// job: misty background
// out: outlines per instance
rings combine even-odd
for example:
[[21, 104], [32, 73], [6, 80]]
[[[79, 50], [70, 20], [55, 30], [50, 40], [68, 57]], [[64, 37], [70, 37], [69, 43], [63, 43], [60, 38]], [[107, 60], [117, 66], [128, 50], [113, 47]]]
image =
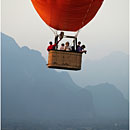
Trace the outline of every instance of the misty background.
[[[2, 32], [1, 40], [2, 52], [2, 118], [3, 128], [8, 128], [9, 130], [13, 130], [13, 128], [20, 128], [19, 122], [23, 122], [23, 126], [29, 127], [34, 126], [29, 123], [25, 124], [25, 122], [34, 120], [34, 122], [42, 119], [41, 128], [47, 126], [43, 129], [49, 130], [48, 126], [50, 126], [56, 129], [56, 130], [66, 128], [78, 129], [82, 126], [89, 129], [95, 126], [95, 129], [101, 126], [104, 127], [99, 129], [107, 128], [110, 130], [109, 126], [114, 130], [120, 128], [127, 130], [128, 128], [128, 113], [129, 71], [128, 61], [129, 55], [128, 56], [129, 39], [128, 34], [129, 21], [128, 16], [129, 4], [129, 0], [105, 0], [102, 6], [93, 20], [87, 25], [81, 29], [78, 38], [81, 42], [87, 46], [88, 54], [83, 55], [82, 66], [82, 70], [77, 72], [71, 71], [56, 70], [48, 69], [46, 65], [48, 53], [46, 50], [49, 41], [54, 41], [54, 35], [47, 25], [42, 21], [33, 7], [30, 0], [29, 1], [23, 0], [1, 0], [2, 10], [1, 9], [2, 27], [1, 25]], [[62, 120], [63, 122], [58, 122], [56, 126], [50, 120]], [[88, 124], [92, 124], [92, 125], [88, 128]], [[65, 121], [69, 120], [70, 124]], [[41, 125], [38, 124], [37, 128]], [[48, 123], [45, 121], [48, 120]]]
[[[118, 87], [108, 82], [96, 84], [97, 85], [87, 85], [83, 88], [75, 84], [67, 72], [58, 72], [53, 69], [48, 69], [46, 66], [46, 62], [39, 51], [33, 50], [26, 47], [19, 47], [14, 39], [2, 33], [2, 128], [7, 130], [22, 129], [32, 130], [39, 129], [39, 130], [43, 129], [50, 130], [48, 129], [57, 130], [65, 130], [69, 129], [74, 130], [89, 130], [96, 129], [117, 130], [121, 129], [128, 130], [129, 112], [128, 94], [124, 96], [122, 91], [118, 89]], [[128, 56], [118, 52], [114, 54], [115, 57], [119, 55], [125, 59], [127, 59]], [[124, 79], [118, 79], [124, 82], [124, 88], [128, 90], [128, 86], [125, 84]], [[108, 77], [111, 77], [111, 74], [107, 68]], [[113, 57], [110, 56], [105, 58], [106, 61]], [[126, 78], [128, 77], [127, 73], [123, 74]], [[116, 66], [119, 66], [118, 61]], [[119, 70], [120, 74], [122, 70]], [[89, 78], [91, 81], [93, 78]], [[124, 61], [127, 63], [127, 60]], [[93, 64], [91, 67], [93, 68]]]
[[[80, 31], [78, 38], [84, 44], [87, 46], [88, 54], [82, 58], [93, 59], [100, 59], [106, 56], [114, 51], [123, 51], [123, 52], [128, 54], [128, 30], [129, 18], [128, 14], [129, 10], [129, 0], [104, 0], [103, 4], [94, 19]], [[54, 35], [47, 25], [43, 22], [33, 7], [31, 0], [21, 0], [23, 1], [17, 0], [2, 0], [1, 5], [2, 3], [2, 11], [1, 9], [2, 15], [2, 32], [9, 35], [10, 36], [14, 37], [17, 42], [20, 46], [27, 46], [32, 49], [39, 50], [47, 61], [47, 54], [46, 50], [49, 41], [54, 39]]]

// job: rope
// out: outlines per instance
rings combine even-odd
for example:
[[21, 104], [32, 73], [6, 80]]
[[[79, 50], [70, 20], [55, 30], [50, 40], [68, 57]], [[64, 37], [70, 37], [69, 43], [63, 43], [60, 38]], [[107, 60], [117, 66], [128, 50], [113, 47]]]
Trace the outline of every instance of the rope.
[[[91, 7], [94, 0], [91, 0], [91, 3], [90, 3], [86, 13], [82, 21], [82, 26], [84, 23], [86, 18]], [[54, 34], [56, 37], [58, 35], [57, 30], [53, 30], [50, 26], [47, 25]], [[81, 29], [79, 29], [75, 35], [76, 39]]]
[[54, 34], [55, 36], [58, 35], [57, 32], [57, 30], [53, 30], [51, 27], [47, 25]]
[[82, 21], [82, 26], [84, 23], [86, 18], [91, 7], [94, 0], [91, 0], [91, 3], [90, 3], [85, 16], [84, 17]]
[[79, 29], [75, 35], [76, 39], [80, 31]]
[[[84, 23], [86, 18], [91, 7], [94, 0], [91, 0], [91, 3], [89, 4], [89, 8], [88, 8], [86, 13], [82, 21], [82, 26]], [[75, 35], [76, 39], [81, 29], [79, 29]]]

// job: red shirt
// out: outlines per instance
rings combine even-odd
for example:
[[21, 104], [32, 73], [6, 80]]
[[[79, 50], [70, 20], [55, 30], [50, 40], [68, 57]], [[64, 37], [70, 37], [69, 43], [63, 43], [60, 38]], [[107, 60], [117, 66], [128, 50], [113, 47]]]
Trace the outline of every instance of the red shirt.
[[50, 50], [54, 50], [55, 45], [56, 47], [56, 42], [54, 45], [49, 45], [47, 49], [49, 51]]

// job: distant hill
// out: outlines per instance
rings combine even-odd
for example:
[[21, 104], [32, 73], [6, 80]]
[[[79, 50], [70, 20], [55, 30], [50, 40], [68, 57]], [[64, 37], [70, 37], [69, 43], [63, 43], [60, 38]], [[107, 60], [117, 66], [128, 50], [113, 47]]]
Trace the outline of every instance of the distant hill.
[[[46, 67], [46, 63], [44, 59], [39, 52], [34, 50], [30, 50], [29, 48], [25, 47], [20, 48], [14, 40], [10, 37], [2, 33], [2, 119], [19, 120], [31, 120], [35, 119], [44, 120], [84, 120], [84, 121], [88, 120], [93, 122], [100, 119], [106, 120], [111, 119], [123, 119], [128, 120], [128, 101], [124, 97], [120, 91], [114, 86], [108, 83], [89, 86], [82, 88], [76, 85], [71, 78], [68, 73], [64, 72], [58, 72], [53, 69], [49, 69]], [[81, 75], [79, 75], [79, 79], [82, 79]]]
[[93, 119], [95, 115], [92, 97], [90, 92], [79, 87], [72, 81], [68, 73], [64, 72], [57, 72], [53, 69], [49, 69], [46, 67], [46, 63], [44, 59], [38, 51], [30, 50], [29, 48], [25, 47], [20, 48], [12, 38], [2, 33], [2, 118], [11, 119], [41, 119], [45, 120], [49, 119], [53, 120], [64, 119], [70, 120], [73, 119]]
[[128, 55], [122, 52], [113, 52], [113, 53], [105, 57], [100, 60], [98, 60], [92, 61], [87, 59], [86, 61], [83, 61], [83, 67], [81, 71], [75, 73], [75, 72], [70, 71], [69, 73], [74, 81], [79, 85], [84, 86], [84, 87], [87, 85], [94, 85], [102, 83], [108, 82], [115, 85], [118, 89], [120, 89], [123, 94], [124, 95], [126, 99], [128, 99], [129, 87], [129, 64]]
[[96, 112], [96, 117], [97, 115], [98, 119], [111, 119], [120, 120], [129, 119], [129, 107], [128, 100], [124, 99], [123, 95], [114, 85], [107, 83], [102, 83], [104, 84], [99, 84], [94, 86], [90, 86], [84, 87], [92, 93], [94, 104]]

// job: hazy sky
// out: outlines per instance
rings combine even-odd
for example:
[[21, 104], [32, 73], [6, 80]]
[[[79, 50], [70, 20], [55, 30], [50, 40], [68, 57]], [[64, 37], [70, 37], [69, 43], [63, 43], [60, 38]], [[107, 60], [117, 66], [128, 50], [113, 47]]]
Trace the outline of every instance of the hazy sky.
[[[99, 59], [109, 54], [114, 51], [122, 51], [128, 54], [128, 30], [129, 32], [128, 28], [129, 20], [128, 22], [129, 3], [128, 5], [129, 0], [104, 0], [104, 2], [102, 6], [94, 19], [80, 31], [78, 39], [79, 38], [87, 47], [88, 51], [87, 58], [92, 59]], [[41, 51], [41, 52], [46, 59], [47, 53], [46, 49], [49, 41], [52, 40], [54, 36], [52, 32], [48, 27], [40, 18], [34, 9], [32, 5], [31, 0], [2, 0], [2, 32], [14, 38], [16, 41], [20, 46], [27, 46], [30, 48]]]

